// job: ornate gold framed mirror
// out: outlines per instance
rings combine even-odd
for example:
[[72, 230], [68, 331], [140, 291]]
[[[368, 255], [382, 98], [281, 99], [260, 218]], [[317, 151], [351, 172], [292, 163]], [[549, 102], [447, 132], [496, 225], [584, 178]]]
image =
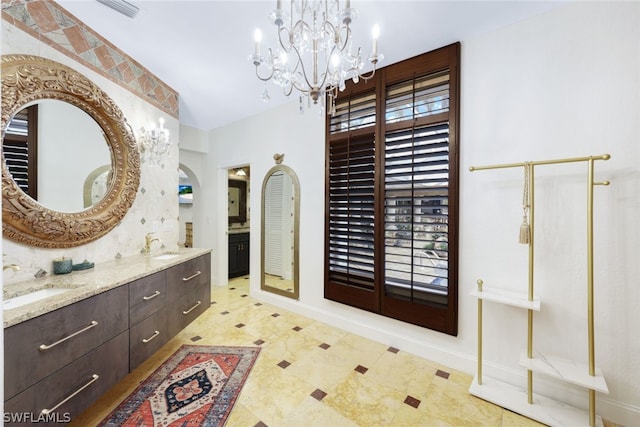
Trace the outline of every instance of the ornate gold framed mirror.
[[[140, 156], [133, 132], [121, 110], [107, 94], [82, 74], [62, 64], [41, 57], [25, 55], [3, 55], [1, 67], [2, 81], [2, 100], [1, 125], [3, 142], [2, 159], [2, 206], [3, 236], [14, 241], [28, 245], [49, 248], [76, 247], [98, 239], [114, 228], [124, 216], [133, 203], [139, 186], [140, 176]], [[76, 107], [95, 121], [102, 132], [97, 138], [106, 142], [110, 154], [111, 170], [106, 183], [106, 191], [101, 199], [87, 208], [71, 212], [62, 212], [46, 207], [24, 192], [17, 183], [7, 165], [4, 144], [8, 127], [17, 113], [44, 100], [58, 100]], [[59, 194], [64, 194], [66, 188], [58, 188]], [[66, 161], [82, 160], [81, 156]], [[73, 129], [69, 129], [69, 138], [73, 136]], [[67, 168], [74, 168], [73, 164], [67, 164]], [[40, 159], [39, 164], [48, 160]]]
[[262, 189], [261, 244], [261, 289], [267, 291], [295, 299], [299, 299], [299, 226], [300, 192], [299, 182], [297, 176], [293, 170], [287, 166], [279, 164], [271, 168], [267, 173], [263, 181]]

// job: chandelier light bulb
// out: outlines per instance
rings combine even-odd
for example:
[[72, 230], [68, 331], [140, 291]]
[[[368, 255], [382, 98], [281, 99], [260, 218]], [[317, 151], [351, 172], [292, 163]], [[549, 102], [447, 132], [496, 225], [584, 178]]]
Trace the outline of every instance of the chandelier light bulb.
[[255, 52], [254, 55], [257, 59], [260, 55], [260, 44], [262, 40], [262, 33], [260, 29], [259, 28], [254, 31], [255, 48]]
[[372, 57], [374, 57], [377, 55], [377, 51], [378, 47], [377, 44], [380, 32], [379, 24], [375, 24], [373, 27], [372, 32], [373, 42]]

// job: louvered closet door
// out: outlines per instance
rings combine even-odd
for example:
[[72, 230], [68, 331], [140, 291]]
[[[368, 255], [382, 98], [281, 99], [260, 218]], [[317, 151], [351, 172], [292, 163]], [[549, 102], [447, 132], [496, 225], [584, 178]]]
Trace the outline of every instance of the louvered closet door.
[[271, 175], [267, 183], [265, 190], [270, 196], [265, 199], [265, 216], [264, 220], [265, 230], [265, 273], [271, 275], [282, 277], [283, 273], [283, 215], [284, 211], [283, 206], [284, 181], [282, 171], [278, 173]]

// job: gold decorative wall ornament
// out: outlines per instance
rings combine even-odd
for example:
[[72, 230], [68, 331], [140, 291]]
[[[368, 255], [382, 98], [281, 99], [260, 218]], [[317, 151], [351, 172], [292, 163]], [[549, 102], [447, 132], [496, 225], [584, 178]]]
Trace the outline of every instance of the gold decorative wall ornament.
[[24, 55], [3, 55], [1, 67], [2, 83], [2, 100], [1, 125], [3, 141], [9, 123], [14, 115], [23, 108], [40, 100], [51, 99], [62, 101], [78, 107], [94, 119], [103, 131], [111, 155], [112, 173], [110, 184], [103, 199], [89, 208], [78, 212], [66, 213], [54, 211], [43, 206], [23, 192], [14, 181], [8, 169], [2, 152], [2, 215], [4, 237], [23, 244], [47, 248], [63, 248], [80, 246], [95, 240], [106, 234], [118, 224], [132, 205], [139, 187], [140, 173], [140, 157], [134, 135], [121, 110], [108, 95], [82, 74], [62, 64], [41, 57]]

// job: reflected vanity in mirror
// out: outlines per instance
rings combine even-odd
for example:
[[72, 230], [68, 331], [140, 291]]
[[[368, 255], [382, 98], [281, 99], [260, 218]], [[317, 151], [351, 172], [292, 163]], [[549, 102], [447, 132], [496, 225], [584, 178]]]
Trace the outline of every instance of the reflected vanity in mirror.
[[263, 181], [262, 190], [261, 263], [261, 289], [295, 299], [299, 299], [299, 219], [300, 191], [298, 177], [292, 169], [284, 165], [278, 164], [268, 171]]
[[[63, 248], [79, 246], [98, 239], [116, 226], [132, 205], [138, 189], [140, 177], [140, 156], [133, 133], [122, 112], [109, 96], [83, 75], [64, 65], [41, 57], [25, 55], [2, 55], [2, 109], [1, 124], [3, 144], [2, 160], [2, 194], [3, 236], [23, 244], [48, 248]], [[31, 171], [30, 184], [37, 183], [37, 191], [31, 193], [11, 159], [10, 144], [22, 138], [27, 145], [27, 139], [37, 138], [38, 150], [43, 154], [37, 162], [37, 169]], [[22, 126], [29, 127], [29, 121], [38, 122], [38, 129], [19, 129], [24, 109], [38, 111], [37, 116], [32, 114]], [[75, 174], [85, 167], [77, 162], [69, 166], [69, 158], [87, 160], [90, 156], [91, 160], [80, 174]], [[70, 170], [75, 173], [65, 181], [55, 181], [46, 177], [67, 175]], [[65, 193], [74, 197], [70, 204], [63, 201]], [[76, 144], [63, 149], [63, 142]], [[53, 171], [54, 163], [63, 168]], [[63, 110], [74, 117], [68, 120]], [[87, 198], [87, 186], [96, 187], [90, 190]], [[42, 128], [50, 129], [44, 135]], [[51, 130], [59, 132], [55, 136]]]

